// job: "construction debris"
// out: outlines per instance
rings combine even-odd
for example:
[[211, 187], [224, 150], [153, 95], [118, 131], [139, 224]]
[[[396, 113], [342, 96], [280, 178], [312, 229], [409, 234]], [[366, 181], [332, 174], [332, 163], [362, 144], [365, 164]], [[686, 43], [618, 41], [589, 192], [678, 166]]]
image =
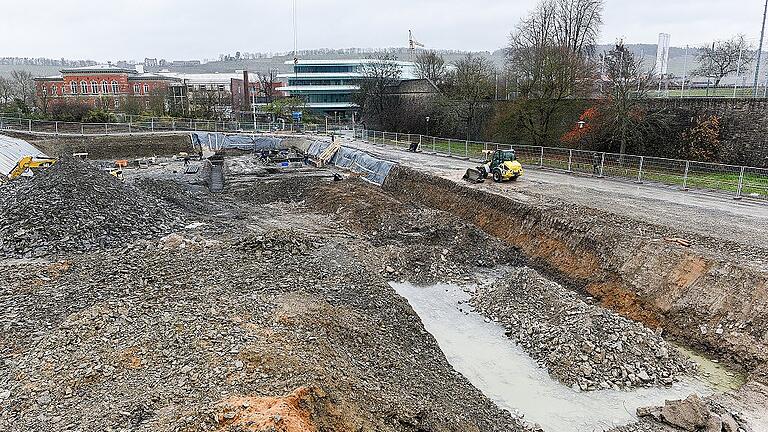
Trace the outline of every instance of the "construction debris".
[[123, 245], [131, 239], [146, 238], [169, 232], [173, 227], [182, 223], [181, 215], [158, 200], [124, 184], [108, 173], [78, 159], [64, 158], [47, 170], [39, 171], [33, 178], [26, 178], [0, 187], [0, 212], [3, 216], [3, 223], [0, 227], [0, 255], [7, 257], [40, 257], [59, 252], [80, 252]]
[[604, 308], [584, 302], [578, 295], [543, 277], [536, 271], [528, 268], [516, 268], [504, 273], [500, 280], [490, 285], [481, 285], [474, 296], [473, 303], [483, 314], [507, 327], [507, 335], [549, 371], [550, 375], [567, 385], [581, 391], [608, 389], [616, 390], [658, 385], [671, 385], [683, 375], [695, 371], [696, 365], [678, 352], [653, 331]]

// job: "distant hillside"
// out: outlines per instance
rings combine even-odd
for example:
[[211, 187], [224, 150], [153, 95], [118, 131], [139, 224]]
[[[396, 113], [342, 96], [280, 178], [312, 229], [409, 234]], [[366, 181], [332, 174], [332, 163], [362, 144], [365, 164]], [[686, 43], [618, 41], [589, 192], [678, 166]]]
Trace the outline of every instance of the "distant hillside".
[[[257, 72], [262, 72], [274, 69], [282, 73], [291, 73], [293, 53], [271, 54], [251, 54], [246, 58], [237, 59], [229, 55], [221, 55], [222, 60], [192, 65], [169, 64], [163, 67], [173, 72], [184, 73], [228, 73], [245, 69]], [[363, 58], [383, 53], [391, 54], [401, 60], [411, 60], [411, 52], [406, 48], [362, 49], [358, 48], [348, 48], [344, 49], [323, 49], [300, 51], [299, 58], [317, 60]], [[0, 61], [0, 76], [9, 76], [12, 70], [28, 70], [36, 76], [54, 75], [59, 73], [61, 60], [29, 59], [37, 63], [53, 63], [49, 64], [6, 64]], [[689, 72], [698, 66], [696, 47], [689, 48], [687, 57], [685, 48], [670, 47], [669, 73], [681, 77], [685, 71]], [[650, 70], [655, 64], [657, 44], [631, 44], [626, 46], [634, 53], [644, 59], [644, 67]], [[475, 52], [471, 54], [485, 56], [498, 68], [503, 67], [505, 60], [504, 50], [494, 51]], [[451, 50], [436, 50], [441, 53], [448, 63], [454, 63], [470, 52]], [[605, 44], [597, 47], [598, 54], [610, 49], [614, 46]], [[81, 63], [96, 64], [92, 61], [65, 61], [65, 63]], [[768, 55], [764, 55], [764, 69], [768, 71]], [[750, 76], [749, 71], [754, 71], [754, 64], [741, 75]], [[148, 72], [157, 72], [160, 67], [144, 69]], [[125, 62], [112, 61], [117, 65]]]

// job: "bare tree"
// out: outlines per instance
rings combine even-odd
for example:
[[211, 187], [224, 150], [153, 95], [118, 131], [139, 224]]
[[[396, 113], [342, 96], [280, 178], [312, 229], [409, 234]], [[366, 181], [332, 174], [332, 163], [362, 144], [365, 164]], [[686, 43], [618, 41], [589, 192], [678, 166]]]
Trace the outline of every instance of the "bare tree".
[[258, 73], [259, 87], [259, 92], [263, 95], [263, 99], [265, 103], [269, 104], [274, 101], [274, 90], [276, 85], [277, 79], [277, 70], [271, 69], [268, 71], [263, 73], [261, 72]]
[[642, 59], [635, 57], [633, 53], [624, 46], [623, 42], [618, 42], [613, 49], [602, 54], [601, 58], [604, 65], [605, 82], [603, 92], [606, 102], [602, 117], [604, 122], [605, 130], [611, 135], [607, 138], [614, 142], [619, 142], [619, 154], [625, 155], [629, 143], [641, 143], [649, 126], [653, 126], [653, 115], [646, 112], [643, 102], [647, 97], [653, 71], [642, 71]]
[[756, 52], [754, 46], [745, 40], [745, 36], [742, 34], [734, 37], [728, 40], [721, 41], [717, 41], [711, 46], [700, 47], [698, 54], [698, 59], [700, 66], [692, 72], [695, 74], [715, 78], [715, 87], [719, 86], [721, 79], [730, 74], [735, 73], [740, 70], [746, 70], [749, 65], [755, 60]]
[[455, 110], [455, 114], [462, 123], [467, 140], [479, 134], [479, 120], [482, 106], [489, 104], [494, 95], [494, 66], [485, 58], [469, 54], [456, 63], [454, 71], [449, 75], [447, 88], [447, 92]]
[[14, 70], [11, 74], [11, 79], [14, 90], [14, 94], [15, 98], [22, 102], [24, 106], [29, 108], [33, 106], [35, 101], [35, 90], [34, 77], [31, 72], [22, 70]]
[[359, 91], [353, 97], [360, 107], [364, 118], [374, 121], [379, 127], [387, 126], [387, 119], [391, 116], [392, 110], [389, 104], [393, 99], [389, 95], [391, 88], [399, 82], [402, 71], [394, 56], [383, 54], [369, 59], [361, 68], [361, 72], [364, 78], [361, 83]]
[[602, 15], [604, 7], [603, 0], [554, 0], [551, 7], [555, 10], [555, 34], [557, 45], [568, 48], [571, 52], [590, 55], [594, 53], [595, 46], [599, 35], [599, 31], [602, 24]]
[[4, 77], [0, 77], [0, 106], [6, 106], [12, 101], [14, 93], [12, 82], [8, 79]]
[[595, 74], [593, 56], [594, 48], [602, 20], [603, 0], [542, 0], [532, 12], [520, 22], [511, 35], [507, 53], [507, 61], [509, 72], [516, 81], [516, 91], [521, 98], [531, 102], [520, 104], [522, 111], [522, 124], [535, 144], [544, 145], [550, 140], [553, 120], [567, 98], [591, 96]]
[[434, 51], [428, 50], [419, 53], [416, 57], [415, 63], [418, 76], [423, 79], [429, 79], [438, 86], [442, 85], [445, 79], [447, 71], [445, 60], [441, 55]]

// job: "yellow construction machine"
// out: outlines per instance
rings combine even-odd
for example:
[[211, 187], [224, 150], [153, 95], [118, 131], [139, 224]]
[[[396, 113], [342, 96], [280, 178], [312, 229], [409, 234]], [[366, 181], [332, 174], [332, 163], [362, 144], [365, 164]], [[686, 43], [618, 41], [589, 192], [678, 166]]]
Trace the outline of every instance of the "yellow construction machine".
[[13, 180], [23, 175], [28, 170], [35, 170], [41, 168], [45, 168], [49, 167], [55, 163], [56, 159], [40, 158], [36, 158], [32, 156], [26, 156], [21, 159], [11, 171], [8, 176], [8, 180]]
[[485, 159], [485, 163], [473, 169], [468, 169], [464, 177], [465, 180], [476, 183], [482, 183], [490, 174], [495, 182], [515, 181], [523, 175], [523, 168], [519, 161], [517, 161], [516, 155], [514, 150], [489, 150], [484, 151]]

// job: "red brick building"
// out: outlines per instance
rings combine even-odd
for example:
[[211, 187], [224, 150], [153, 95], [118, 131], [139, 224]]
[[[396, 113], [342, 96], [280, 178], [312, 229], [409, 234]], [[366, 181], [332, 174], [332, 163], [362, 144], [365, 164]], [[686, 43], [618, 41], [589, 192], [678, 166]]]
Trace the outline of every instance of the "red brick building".
[[63, 69], [60, 76], [35, 78], [37, 98], [42, 102], [41, 106], [48, 107], [63, 101], [80, 101], [97, 108], [103, 108], [111, 110], [121, 110], [121, 106], [128, 102], [130, 98], [139, 103], [142, 109], [149, 108], [152, 98], [165, 97], [171, 83], [179, 81], [175, 78], [153, 74], [143, 74], [131, 69], [122, 68], [111, 65], [98, 65], [86, 67]]

